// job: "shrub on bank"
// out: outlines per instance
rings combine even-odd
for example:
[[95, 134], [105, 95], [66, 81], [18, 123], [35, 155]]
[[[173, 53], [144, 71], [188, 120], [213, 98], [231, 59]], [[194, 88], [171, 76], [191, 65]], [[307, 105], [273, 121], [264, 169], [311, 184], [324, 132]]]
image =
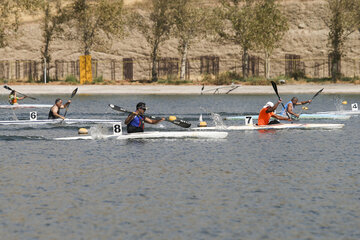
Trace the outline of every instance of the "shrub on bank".
[[70, 75], [66, 77], [65, 82], [71, 84], [78, 84], [79, 82], [75, 76], [71, 75]]

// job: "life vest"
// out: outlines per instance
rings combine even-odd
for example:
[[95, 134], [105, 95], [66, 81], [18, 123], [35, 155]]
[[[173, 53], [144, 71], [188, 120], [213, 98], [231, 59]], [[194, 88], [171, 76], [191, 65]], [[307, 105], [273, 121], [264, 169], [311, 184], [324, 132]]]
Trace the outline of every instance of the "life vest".
[[12, 105], [17, 103], [17, 101], [18, 97], [15, 97], [15, 96], [11, 94], [10, 96], [9, 94], [9, 103]]
[[262, 125], [268, 125], [269, 123], [269, 121], [271, 117], [272, 116], [276, 114], [273, 112], [266, 113], [268, 112], [266, 112], [268, 108], [262, 108], [259, 114], [258, 120], [258, 124], [259, 126]]
[[293, 110], [295, 107], [295, 105], [291, 102], [293, 101], [290, 101], [286, 103], [284, 107], [286, 108], [282, 108], [282, 110], [280, 114], [282, 115], [286, 115], [286, 112], [288, 108], [288, 105], [291, 104], [293, 105]]
[[[49, 112], [48, 117], [48, 119], [57, 119], [58, 117], [53, 114], [52, 109], [54, 107], [52, 107]], [[60, 114], [60, 108], [58, 108], [57, 114]]]
[[145, 117], [141, 115], [136, 115], [133, 119], [127, 126], [127, 132], [130, 133], [140, 132], [144, 132], [144, 123]]

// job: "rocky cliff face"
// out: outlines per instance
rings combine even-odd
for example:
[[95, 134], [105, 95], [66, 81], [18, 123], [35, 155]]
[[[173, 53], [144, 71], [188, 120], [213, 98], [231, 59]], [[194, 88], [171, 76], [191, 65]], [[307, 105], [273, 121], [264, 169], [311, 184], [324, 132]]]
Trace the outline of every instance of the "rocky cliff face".
[[[326, 0], [284, 0], [279, 2], [284, 13], [288, 18], [290, 23], [290, 29], [272, 55], [271, 76], [285, 75], [285, 54], [292, 54], [300, 56], [301, 67], [305, 69], [305, 74], [309, 76], [324, 77], [328, 75], [328, 42], [327, 38], [329, 30], [326, 24], [329, 13]], [[102, 75], [107, 79], [121, 80], [125, 77], [118, 73], [123, 71], [122, 58], [134, 58], [134, 79], [148, 78], [149, 63], [145, 59], [149, 59], [150, 49], [143, 37], [136, 32], [132, 32], [123, 39], [115, 41], [105, 50], [96, 50], [92, 52], [92, 57], [98, 60], [98, 75]], [[0, 50], [0, 60], [10, 60], [11, 64], [15, 64], [15, 60], [34, 60], [41, 61], [40, 51], [42, 44], [42, 35], [39, 21], [28, 21], [21, 26], [18, 36], [11, 41], [9, 46]], [[198, 57], [211, 55], [220, 57], [220, 71], [240, 71], [241, 57], [241, 48], [233, 45], [222, 45], [204, 40], [199, 40], [190, 47], [189, 58], [197, 58], [189, 63], [193, 70], [191, 76], [199, 75], [201, 66]], [[346, 55], [342, 63], [342, 73], [349, 76], [359, 75], [360, 65], [358, 57], [360, 53], [359, 38], [359, 32], [353, 32], [346, 44]], [[64, 40], [56, 40], [51, 47], [53, 60], [77, 61], [81, 54], [78, 43]], [[173, 39], [166, 42], [161, 48], [161, 57], [178, 58], [177, 41]], [[263, 61], [260, 59], [253, 69], [263, 76]], [[72, 64], [63, 66], [63, 77], [69, 74], [68, 68], [73, 68]], [[250, 52], [255, 56], [263, 57], [262, 52]], [[10, 70], [10, 75], [16, 75], [13, 66]], [[116, 72], [117, 76], [111, 76], [112, 71]], [[113, 67], [110, 60], [116, 63]], [[128, 4], [134, 0], [128, 0]]]

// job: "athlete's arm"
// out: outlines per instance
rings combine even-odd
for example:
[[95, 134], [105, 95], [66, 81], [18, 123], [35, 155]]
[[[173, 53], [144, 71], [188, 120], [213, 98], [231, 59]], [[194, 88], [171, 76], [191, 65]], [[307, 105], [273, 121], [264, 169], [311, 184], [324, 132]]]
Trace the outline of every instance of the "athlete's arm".
[[282, 101], [281, 99], [279, 100], [278, 101], [274, 106], [275, 107], [271, 107], [266, 110], [266, 113], [272, 112], [276, 110], [278, 106]]
[[312, 102], [311, 98], [310, 100], [299, 102], [296, 103], [296, 105], [302, 105], [307, 103], [311, 103]]
[[136, 112], [134, 112], [130, 114], [129, 115], [126, 119], [124, 123], [127, 125], [133, 120], [136, 115], [138, 115], [138, 113]]
[[292, 104], [288, 104], [288, 107], [287, 112], [297, 117], [299, 117], [299, 114], [294, 113], [293, 110], [293, 105]]
[[165, 118], [162, 118], [157, 120], [148, 118], [149, 117], [145, 117], [145, 122], [152, 124], [156, 124], [165, 120]]
[[62, 108], [66, 108], [70, 105], [71, 101], [72, 100], [67, 100], [69, 101], [65, 104], [60, 107]]
[[285, 117], [274, 114], [273, 116], [272, 114], [272, 117], [277, 119], [280, 120], [286, 120], [291, 121], [291, 119], [287, 117]]

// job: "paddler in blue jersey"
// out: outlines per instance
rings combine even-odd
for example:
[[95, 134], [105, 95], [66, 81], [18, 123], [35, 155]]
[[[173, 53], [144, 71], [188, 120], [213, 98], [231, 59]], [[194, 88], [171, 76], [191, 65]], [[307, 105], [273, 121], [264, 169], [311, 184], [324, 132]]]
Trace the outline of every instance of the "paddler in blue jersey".
[[20, 100], [21, 100], [27, 97], [28, 96], [18, 97], [16, 95], [16, 91], [14, 90], [13, 89], [9, 95], [9, 102], [11, 105], [18, 104], [17, 101]]
[[51, 108], [48, 115], [48, 119], [56, 119], [58, 118], [65, 119], [65, 117], [60, 115], [60, 109], [64, 109], [64, 108], [68, 107], [68, 106], [71, 102], [71, 100], [67, 100], [69, 101], [64, 105], [61, 103], [63, 103], [61, 99], [59, 98], [55, 100], [55, 103]]
[[127, 126], [127, 132], [130, 133], [140, 132], [144, 132], [144, 123], [156, 124], [160, 122], [165, 120], [165, 118], [162, 118], [157, 120], [151, 119], [145, 116], [144, 115], [145, 112], [147, 108], [145, 104], [146, 103], [140, 102], [136, 105], [136, 111], [130, 114], [129, 115], [125, 121], [125, 123]]
[[309, 103], [313, 100], [301, 101], [303, 102], [298, 102], [298, 98], [294, 97], [289, 101], [289, 102], [285, 104], [285, 108], [282, 108], [282, 110], [280, 114], [284, 116], [286, 115], [286, 111], [287, 112], [292, 115], [298, 118], [299, 118], [300, 114], [296, 114], [294, 111], [295, 106], [298, 105], [302, 105], [308, 103]]

